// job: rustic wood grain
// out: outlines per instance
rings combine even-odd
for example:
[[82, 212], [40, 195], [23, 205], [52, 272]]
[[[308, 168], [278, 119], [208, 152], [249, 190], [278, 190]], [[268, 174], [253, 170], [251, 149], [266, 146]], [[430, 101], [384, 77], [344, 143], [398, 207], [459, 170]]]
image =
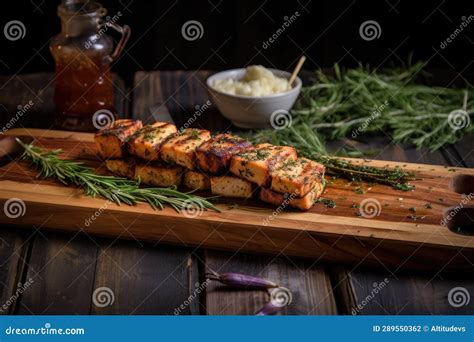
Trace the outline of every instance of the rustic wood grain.
[[[169, 246], [144, 244], [136, 240], [129, 241], [105, 240], [100, 246], [94, 288], [99, 292], [99, 287], [108, 287], [114, 295], [114, 302], [104, 307], [92, 304], [91, 314], [161, 314], [172, 315], [177, 314], [186, 315], [199, 313], [199, 295], [193, 295], [198, 278], [198, 267], [194, 260], [191, 249]], [[192, 296], [192, 300], [187, 299]]]
[[97, 247], [95, 242], [78, 232], [74, 234], [61, 234], [45, 232], [42, 227], [38, 229], [32, 250], [27, 262], [28, 266], [25, 279], [32, 279], [33, 283], [23, 294], [16, 313], [25, 315], [32, 314], [88, 314], [92, 296], [92, 286], [94, 278], [96, 263]]
[[15, 308], [18, 303], [21, 296], [20, 289], [24, 280], [22, 278], [23, 270], [26, 266], [26, 261], [31, 239], [33, 234], [22, 234], [14, 227], [3, 226], [0, 232], [0, 303], [2, 303], [0, 307], [0, 314], [6, 315], [14, 312]]
[[[335, 292], [340, 296], [341, 312], [346, 314], [381, 315], [389, 314], [393, 315], [402, 314], [472, 314], [474, 310], [474, 304], [471, 300], [467, 305], [459, 307], [453, 307], [448, 300], [449, 291], [456, 287], [462, 287], [473, 294], [474, 282], [463, 274], [445, 276], [441, 274], [446, 261], [434, 262], [439, 269], [439, 273], [429, 274], [413, 274], [398, 270], [391, 272], [381, 259], [378, 269], [368, 269], [364, 267], [346, 268], [342, 270], [335, 270], [332, 274], [334, 278]], [[419, 150], [407, 145], [391, 145], [384, 139], [377, 138], [370, 141], [370, 147], [379, 147], [383, 149], [378, 158], [442, 165], [446, 163], [445, 155], [449, 155], [449, 152], [441, 151], [431, 153], [423, 149]], [[474, 260], [470, 259], [466, 266], [466, 272], [472, 270]], [[433, 259], [428, 257], [424, 262], [433, 264]], [[381, 283], [386, 284], [379, 290]]]

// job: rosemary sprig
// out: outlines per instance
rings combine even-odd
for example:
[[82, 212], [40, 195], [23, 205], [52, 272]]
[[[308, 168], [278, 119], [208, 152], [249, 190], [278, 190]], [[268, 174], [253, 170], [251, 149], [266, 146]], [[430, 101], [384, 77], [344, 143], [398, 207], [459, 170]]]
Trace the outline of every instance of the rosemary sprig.
[[354, 137], [380, 131], [390, 134], [395, 143], [404, 142], [411, 143], [418, 147], [426, 147], [432, 151], [436, 150], [445, 145], [455, 143], [468, 134], [474, 132], [474, 125], [468, 125], [474, 115], [474, 94], [472, 89], [458, 89], [428, 86], [416, 83], [419, 75], [428, 75], [423, 70], [426, 64], [420, 62], [409, 67], [393, 68], [378, 72], [362, 66], [344, 71], [335, 64], [333, 77], [320, 71], [316, 71], [316, 80], [314, 84], [302, 89], [302, 94], [292, 115], [294, 125], [306, 124], [328, 139], [336, 139], [348, 136]]
[[51, 150], [44, 150], [30, 144], [26, 144], [17, 138], [16, 141], [25, 149], [20, 158], [28, 161], [38, 169], [38, 178], [53, 178], [61, 182], [66, 185], [74, 185], [82, 189], [86, 195], [92, 197], [101, 196], [119, 205], [122, 203], [129, 205], [134, 205], [139, 202], [143, 202], [148, 203], [153, 209], [161, 209], [167, 206], [174, 208], [177, 212], [184, 210], [203, 210], [210, 209], [219, 212], [218, 208], [204, 198], [190, 193], [184, 193], [179, 191], [172, 187], [168, 188], [139, 188], [140, 182], [119, 177], [96, 174], [93, 168], [87, 167], [80, 162], [62, 159], [58, 157], [62, 151], [61, 149]]

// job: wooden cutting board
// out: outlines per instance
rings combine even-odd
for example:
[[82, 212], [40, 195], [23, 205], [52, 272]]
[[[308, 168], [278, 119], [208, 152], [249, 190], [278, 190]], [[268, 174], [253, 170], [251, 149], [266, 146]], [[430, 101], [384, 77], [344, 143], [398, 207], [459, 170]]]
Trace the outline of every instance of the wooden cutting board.
[[[375, 166], [401, 167], [416, 172], [420, 180], [414, 181], [415, 191], [404, 192], [380, 185], [361, 185], [367, 192], [360, 194], [354, 191], [355, 186], [344, 180], [329, 180], [324, 197], [335, 201], [336, 207], [330, 208], [319, 202], [308, 212], [280, 210], [253, 200], [241, 201], [222, 199], [218, 201], [221, 213], [206, 211], [195, 217], [176, 212], [170, 208], [155, 211], [145, 204], [133, 206], [109, 204], [103, 199], [83, 196], [81, 190], [49, 180], [35, 179], [35, 169], [16, 159], [0, 167], [0, 204], [4, 210], [9, 199], [19, 199], [24, 202], [24, 209], [14, 218], [4, 212], [0, 214], [0, 222], [5, 224], [84, 233], [118, 238], [144, 240], [210, 248], [313, 258], [317, 260], [357, 265], [361, 264], [394, 270], [409, 268], [436, 272], [450, 270], [472, 271], [474, 259], [474, 236], [454, 232], [441, 223], [451, 207], [455, 217], [446, 221], [450, 227], [461, 224], [472, 232], [474, 213], [474, 198], [466, 194], [474, 192], [474, 169], [457, 168], [386, 161], [354, 161]], [[33, 138], [36, 145], [47, 149], [60, 148], [64, 150], [64, 157], [80, 160], [103, 171], [102, 162], [96, 157], [92, 134], [34, 129], [11, 129], [0, 143], [0, 155], [10, 154], [2, 159], [7, 161], [13, 156], [8, 137]]]

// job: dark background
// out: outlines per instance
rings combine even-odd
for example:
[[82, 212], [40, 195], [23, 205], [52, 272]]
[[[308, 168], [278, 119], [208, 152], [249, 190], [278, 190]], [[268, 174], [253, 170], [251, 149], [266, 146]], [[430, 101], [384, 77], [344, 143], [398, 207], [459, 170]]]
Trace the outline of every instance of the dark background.
[[[474, 21], [457, 38], [444, 49], [440, 49], [440, 44], [459, 27], [463, 16], [474, 14], [474, 1], [348, 1], [334, 0], [328, 1], [304, 0], [280, 2], [243, 0], [239, 1], [208, 0], [200, 1], [186, 1], [102, 0], [102, 4], [106, 7], [111, 15], [122, 12], [119, 24], [128, 24], [132, 29], [132, 36], [124, 54], [112, 68], [130, 85], [137, 70], [214, 69], [226, 69], [251, 64], [261, 64], [282, 69], [291, 69], [300, 55], [304, 53], [308, 58], [304, 68], [328, 67], [337, 62], [345, 66], [352, 66], [362, 63], [377, 67], [406, 62], [412, 53], [414, 60], [429, 60], [430, 68], [454, 71], [461, 74], [465, 80], [473, 80]], [[1, 28], [10, 20], [20, 20], [26, 25], [26, 35], [23, 39], [11, 42], [0, 34], [0, 74], [4, 75], [55, 70], [48, 46], [49, 39], [60, 31], [60, 22], [55, 10], [60, 1], [42, 0], [2, 2]], [[204, 30], [203, 38], [195, 41], [186, 41], [181, 34], [181, 27], [187, 20], [196, 20], [202, 23]], [[380, 24], [382, 31], [380, 38], [372, 41], [365, 41], [359, 35], [359, 25], [366, 20], [375, 20]], [[262, 49], [262, 44], [283, 24], [285, 16], [290, 16], [299, 10], [300, 16], [268, 49]]]

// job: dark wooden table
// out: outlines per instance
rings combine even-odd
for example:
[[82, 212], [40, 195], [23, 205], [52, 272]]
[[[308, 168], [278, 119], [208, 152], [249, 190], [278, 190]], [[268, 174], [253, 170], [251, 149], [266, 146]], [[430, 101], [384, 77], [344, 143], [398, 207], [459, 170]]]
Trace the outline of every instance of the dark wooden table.
[[[474, 314], [474, 299], [468, 305], [457, 308], [450, 305], [447, 298], [450, 290], [455, 287], [463, 287], [474, 296], [474, 280], [466, 278], [464, 274], [417, 274], [386, 269], [382, 264], [376, 269], [322, 263], [318, 260], [304, 260], [287, 257], [284, 252], [274, 257], [217, 251], [184, 246], [178, 247], [157, 243], [143, 243], [139, 241], [98, 238], [82, 234], [64, 234], [47, 231], [47, 221], [44, 226], [24, 230], [2, 225], [0, 232], [0, 304], [11, 302], [0, 314], [174, 314], [182, 304], [188, 303], [180, 314], [254, 314], [268, 298], [266, 294], [255, 291], [233, 291], [211, 284], [194, 299], [196, 286], [202, 284], [205, 270], [209, 268], [221, 272], [228, 271], [239, 272], [268, 278], [289, 288], [293, 295], [293, 302], [282, 314], [351, 314], [358, 304], [363, 306], [359, 314]], [[203, 81], [210, 72], [156, 71], [136, 73], [133, 88], [127, 89], [120, 79], [116, 78], [117, 107], [123, 115], [141, 119], [147, 122], [153, 120], [150, 108], [159, 107], [161, 111], [168, 111], [179, 127], [196, 111], [196, 104], [201, 106], [208, 100]], [[19, 124], [48, 127], [48, 114], [52, 109], [52, 74], [39, 74], [0, 78], [0, 119], [4, 122], [19, 105], [33, 99], [35, 106]], [[408, 146], [393, 145], [386, 136], [372, 138], [368, 141], [347, 141], [330, 144], [335, 149], [348, 142], [360, 149], [379, 149], [378, 159], [474, 167], [473, 138], [468, 138], [456, 145], [433, 153]], [[223, 131], [233, 128], [212, 106], [193, 125], [197, 127]], [[93, 291], [100, 287], [109, 287], [114, 293], [114, 304], [102, 308], [95, 305], [92, 300]], [[383, 290], [372, 297], [374, 286], [387, 278], [388, 283]], [[22, 293], [17, 290], [31, 278], [33, 283]]]

